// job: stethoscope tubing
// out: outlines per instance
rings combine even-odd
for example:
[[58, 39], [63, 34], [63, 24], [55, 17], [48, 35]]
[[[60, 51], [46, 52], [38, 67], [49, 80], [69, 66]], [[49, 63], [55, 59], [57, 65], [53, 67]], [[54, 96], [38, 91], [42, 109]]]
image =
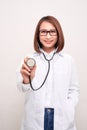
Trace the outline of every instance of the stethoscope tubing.
[[42, 88], [47, 78], [50, 71], [50, 62], [53, 58], [55, 54], [55, 52], [54, 52], [52, 57], [49, 59], [47, 59], [44, 53], [42, 53], [45, 59], [48, 63], [48, 69], [47, 73], [43, 82], [40, 86], [41, 87], [35, 88], [34, 88], [31, 81], [31, 77], [29, 75], [30, 86], [33, 91], [36, 91]]

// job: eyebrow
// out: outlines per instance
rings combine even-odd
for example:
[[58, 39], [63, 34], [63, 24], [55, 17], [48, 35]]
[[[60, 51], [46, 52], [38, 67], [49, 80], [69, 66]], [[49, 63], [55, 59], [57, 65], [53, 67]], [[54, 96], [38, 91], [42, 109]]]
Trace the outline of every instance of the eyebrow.
[[53, 30], [57, 30], [55, 29], [51, 29], [49, 30], [45, 29], [41, 29], [39, 30], [44, 30], [48, 31]]

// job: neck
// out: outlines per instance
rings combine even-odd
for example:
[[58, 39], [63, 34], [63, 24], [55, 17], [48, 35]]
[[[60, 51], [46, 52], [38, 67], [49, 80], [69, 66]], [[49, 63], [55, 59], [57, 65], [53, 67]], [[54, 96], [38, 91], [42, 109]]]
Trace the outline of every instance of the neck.
[[51, 52], [56, 48], [49, 48], [51, 49], [46, 48], [42, 48], [45, 52], [49, 54]]

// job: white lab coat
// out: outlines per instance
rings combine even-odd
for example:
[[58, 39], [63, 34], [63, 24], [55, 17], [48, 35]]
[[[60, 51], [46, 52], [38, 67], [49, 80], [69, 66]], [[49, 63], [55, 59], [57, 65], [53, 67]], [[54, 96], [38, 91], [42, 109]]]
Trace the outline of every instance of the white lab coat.
[[[22, 123], [22, 127], [21, 130], [44, 130], [44, 108], [50, 108], [48, 107], [54, 108], [54, 130], [76, 130], [74, 119], [75, 109], [75, 107], [78, 101], [79, 92], [78, 81], [75, 66], [73, 58], [70, 56], [61, 52], [54, 54], [53, 60], [50, 61], [50, 71], [46, 81], [42, 88], [37, 91], [33, 91], [30, 86], [30, 84], [24, 84], [22, 83], [23, 79], [20, 73], [20, 67], [18, 72], [17, 70], [17, 84], [18, 88], [24, 92], [26, 92], [25, 107], [25, 114], [24, 119]], [[48, 68], [48, 63], [44, 58], [42, 53], [40, 54], [39, 55], [36, 51], [34, 54], [28, 56], [34, 58], [36, 61], [36, 71], [35, 76], [32, 82], [34, 88], [38, 88], [42, 83], [46, 75]], [[48, 54], [44, 52], [46, 56], [47, 59], [50, 59], [52, 57], [53, 53], [52, 51], [50, 54]]]

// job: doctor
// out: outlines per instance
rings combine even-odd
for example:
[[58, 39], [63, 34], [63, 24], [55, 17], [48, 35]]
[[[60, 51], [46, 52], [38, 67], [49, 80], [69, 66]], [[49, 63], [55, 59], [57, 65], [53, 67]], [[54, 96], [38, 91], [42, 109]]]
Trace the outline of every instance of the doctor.
[[[64, 38], [61, 26], [56, 18], [52, 16], [46, 16], [42, 18], [41, 18], [37, 25], [34, 38], [34, 46], [35, 52], [25, 57], [20, 67], [17, 71], [17, 85], [20, 90], [24, 92], [26, 92], [25, 107], [25, 113], [24, 118], [22, 124], [21, 130], [76, 130], [75, 121], [74, 123], [75, 108], [77, 104], [78, 100], [79, 92], [79, 87], [78, 83], [76, 70], [75, 65], [73, 58], [69, 55], [67, 54], [63, 54], [62, 50], [64, 46]], [[29, 58], [34, 58], [36, 63], [32, 68], [27, 65], [27, 62]], [[33, 86], [34, 90], [31, 88], [31, 84]]]

